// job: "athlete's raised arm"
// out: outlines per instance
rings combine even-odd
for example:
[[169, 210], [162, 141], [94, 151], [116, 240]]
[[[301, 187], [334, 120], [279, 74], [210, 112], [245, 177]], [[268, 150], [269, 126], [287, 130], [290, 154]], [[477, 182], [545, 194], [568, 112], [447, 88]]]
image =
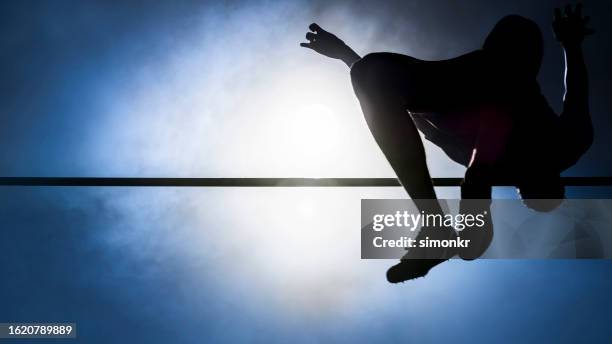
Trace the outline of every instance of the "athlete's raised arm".
[[318, 24], [314, 23], [309, 26], [310, 32], [306, 32], [306, 39], [310, 42], [304, 43], [300, 43], [300, 46], [311, 49], [318, 53], [328, 57], [341, 60], [350, 68], [354, 62], [358, 61], [361, 57], [343, 41], [333, 34], [324, 30]]
[[566, 153], [578, 157], [584, 153], [591, 145], [593, 138], [593, 131], [588, 102], [588, 80], [586, 67], [582, 51], [582, 44], [584, 37], [595, 32], [586, 27], [590, 17], [582, 17], [582, 4], [577, 4], [574, 10], [570, 5], [566, 6], [563, 13], [560, 9], [555, 9], [554, 14], [553, 29], [556, 37], [563, 47], [565, 56], [565, 91], [563, 109], [560, 117], [563, 131], [571, 143], [571, 149], [576, 151]]

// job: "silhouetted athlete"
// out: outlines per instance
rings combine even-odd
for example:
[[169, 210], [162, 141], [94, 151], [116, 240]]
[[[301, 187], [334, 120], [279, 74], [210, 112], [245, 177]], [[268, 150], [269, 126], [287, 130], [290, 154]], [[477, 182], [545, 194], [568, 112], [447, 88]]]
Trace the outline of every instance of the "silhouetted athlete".
[[[551, 109], [541, 92], [536, 79], [543, 55], [542, 34], [536, 23], [528, 19], [515, 15], [505, 17], [498, 22], [486, 39], [481, 49], [449, 60], [439, 61], [424, 61], [408, 56], [391, 53], [372, 53], [361, 57], [341, 40], [313, 23], [306, 37], [309, 42], [300, 44], [328, 57], [342, 60], [350, 69], [352, 83], [367, 123], [376, 141], [411, 198], [415, 200], [435, 200], [436, 196], [426, 162], [424, 149], [418, 130], [430, 141], [438, 146], [453, 160], [467, 167], [461, 190], [462, 198], [491, 199], [491, 186], [498, 180], [511, 181], [518, 188], [525, 205], [537, 210], [548, 211], [557, 206], [564, 197], [564, 188], [560, 181], [560, 173], [577, 162], [593, 141], [593, 130], [589, 112], [587, 73], [581, 47], [582, 39], [594, 31], [586, 28], [589, 17], [582, 18], [580, 3], [574, 10], [568, 5], [563, 13], [555, 8], [553, 26], [556, 38], [564, 49], [566, 66], [563, 111], [559, 116]], [[387, 274], [389, 281], [397, 282], [425, 275], [429, 269], [445, 259], [431, 259], [417, 263], [403, 258], [401, 263], [391, 268]], [[419, 209], [430, 213], [443, 212], [437, 202], [416, 201]], [[474, 258], [483, 252], [459, 253], [463, 258]], [[452, 237], [455, 233], [439, 231], [437, 236]], [[557, 202], [538, 202], [534, 199], [557, 199]]]

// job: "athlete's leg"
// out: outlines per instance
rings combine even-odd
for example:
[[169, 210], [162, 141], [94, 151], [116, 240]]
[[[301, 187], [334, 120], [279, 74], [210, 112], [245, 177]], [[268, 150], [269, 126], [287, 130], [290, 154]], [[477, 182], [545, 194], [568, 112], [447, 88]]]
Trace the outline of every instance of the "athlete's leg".
[[[388, 53], [374, 53], [366, 56], [354, 64], [351, 70], [351, 77], [354, 89], [360, 102], [365, 119], [376, 141], [398, 177], [401, 183], [412, 199], [436, 199], [435, 193], [430, 175], [427, 167], [424, 146], [416, 127], [406, 110], [410, 107], [423, 107], [427, 102], [426, 97], [417, 98], [417, 89], [410, 89], [411, 77], [417, 77], [411, 71], [418, 61], [406, 56]], [[425, 202], [430, 205], [421, 210], [431, 212], [441, 212], [436, 202]], [[414, 80], [416, 86], [418, 81]]]
[[[415, 67], [424, 63], [406, 56], [386, 53], [369, 54], [353, 65], [351, 75], [354, 88], [361, 105], [365, 119], [376, 141], [408, 193], [415, 202], [418, 209], [429, 214], [444, 214], [438, 202], [427, 166], [423, 143], [416, 127], [406, 109], [416, 109], [420, 111], [434, 110], [435, 97], [424, 81]], [[400, 263], [390, 268], [387, 273], [388, 282], [395, 283], [424, 276], [433, 267], [454, 255], [449, 249], [427, 249], [413, 248], [402, 258]], [[456, 237], [456, 233], [451, 228], [429, 228], [421, 230], [417, 238], [448, 239]]]

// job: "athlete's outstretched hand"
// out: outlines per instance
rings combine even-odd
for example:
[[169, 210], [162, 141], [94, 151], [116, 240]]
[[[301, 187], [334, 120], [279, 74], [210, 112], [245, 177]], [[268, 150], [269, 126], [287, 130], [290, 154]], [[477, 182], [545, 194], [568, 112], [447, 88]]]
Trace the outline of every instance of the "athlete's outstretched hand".
[[360, 58], [351, 48], [335, 35], [322, 29], [318, 24], [314, 23], [309, 26], [310, 32], [306, 32], [306, 39], [310, 42], [304, 43], [300, 43], [300, 46], [311, 49], [318, 53], [328, 57], [344, 61], [347, 65], [351, 66], [353, 62], [359, 60]]
[[593, 34], [595, 31], [585, 26], [591, 18], [587, 17], [582, 17], [582, 4], [578, 3], [573, 10], [571, 5], [566, 6], [563, 13], [558, 7], [554, 11], [554, 19], [552, 24], [554, 33], [556, 38], [564, 47], [580, 45], [585, 36]]

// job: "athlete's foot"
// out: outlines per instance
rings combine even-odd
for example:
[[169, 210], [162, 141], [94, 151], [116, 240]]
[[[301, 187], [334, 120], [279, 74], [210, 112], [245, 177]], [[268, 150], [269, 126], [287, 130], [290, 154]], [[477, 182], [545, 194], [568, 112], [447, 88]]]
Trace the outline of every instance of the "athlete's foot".
[[415, 279], [418, 278], [423, 277], [434, 267], [446, 261], [446, 259], [411, 259], [407, 260], [402, 260], [397, 264], [388, 269], [386, 276], [389, 283], [397, 283]]
[[[413, 247], [402, 257], [399, 263], [391, 267], [387, 272], [387, 280], [391, 283], [397, 283], [423, 277], [435, 266], [451, 258], [457, 254], [457, 249], [449, 247]], [[455, 240], [457, 236], [456, 232], [451, 228], [435, 228], [431, 229], [423, 229], [416, 238], [417, 243], [424, 239], [433, 240]]]
[[466, 247], [459, 250], [458, 255], [464, 260], [473, 260], [478, 258], [484, 254], [490, 245], [493, 239], [493, 226], [490, 208], [491, 200], [485, 200], [467, 199], [461, 201], [461, 213], [466, 214], [471, 214], [475, 215], [482, 214], [484, 215], [484, 226], [480, 227], [467, 227], [458, 234], [462, 240], [469, 240], [469, 245]]

